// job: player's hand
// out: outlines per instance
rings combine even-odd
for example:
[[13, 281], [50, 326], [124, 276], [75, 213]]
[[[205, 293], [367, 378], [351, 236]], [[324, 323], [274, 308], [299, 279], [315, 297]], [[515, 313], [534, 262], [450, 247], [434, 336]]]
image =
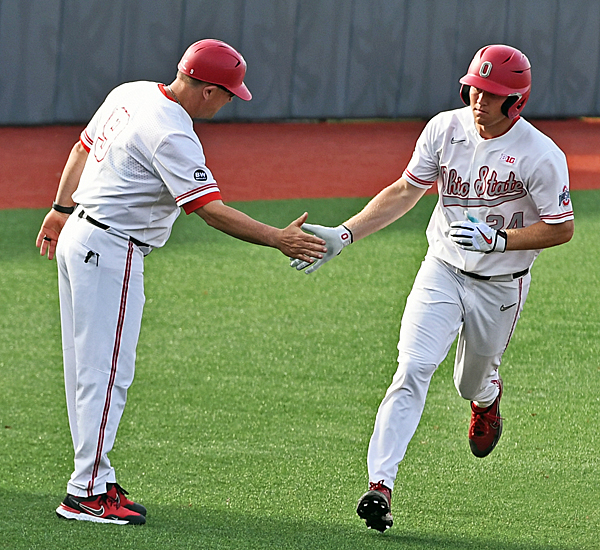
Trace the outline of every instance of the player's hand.
[[467, 220], [454, 222], [450, 224], [451, 229], [449, 233], [450, 239], [457, 245], [466, 250], [484, 253], [499, 252], [504, 252], [506, 249], [507, 236], [505, 231], [493, 229], [483, 222], [472, 216], [466, 213]]
[[302, 270], [308, 267], [305, 272], [307, 274], [314, 272], [325, 263], [334, 257], [340, 254], [343, 248], [352, 243], [353, 239], [352, 234], [345, 226], [341, 225], [335, 228], [309, 224], [304, 223], [301, 228], [312, 233], [326, 241], [327, 251], [323, 256], [312, 263], [296, 259], [292, 259], [290, 266], [298, 270]]
[[48, 252], [48, 259], [52, 260], [54, 257], [58, 238], [61, 231], [69, 216], [70, 215], [60, 213], [53, 209], [45, 217], [36, 240], [36, 247], [40, 248], [40, 255], [45, 256]]

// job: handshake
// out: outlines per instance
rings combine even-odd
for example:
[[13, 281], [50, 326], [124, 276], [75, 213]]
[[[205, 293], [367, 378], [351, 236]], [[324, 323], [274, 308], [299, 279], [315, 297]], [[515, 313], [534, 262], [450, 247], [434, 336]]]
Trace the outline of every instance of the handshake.
[[304, 223], [302, 227], [303, 230], [311, 232], [318, 237], [326, 241], [327, 251], [322, 258], [311, 263], [297, 259], [291, 259], [290, 266], [299, 270], [303, 270], [308, 267], [304, 273], [310, 274], [334, 257], [340, 254], [342, 249], [353, 242], [353, 236], [351, 231], [343, 225], [334, 228]]
[[[494, 229], [466, 212], [466, 220], [453, 222], [450, 225], [449, 237], [452, 242], [463, 249], [487, 254], [493, 252], [505, 252], [507, 236], [505, 231]], [[323, 257], [312, 262], [303, 261], [298, 259], [290, 259], [290, 266], [298, 270], [305, 270], [306, 275], [312, 273], [334, 257], [340, 254], [343, 249], [354, 241], [351, 230], [345, 226], [329, 227], [304, 223], [302, 229], [309, 232], [326, 241], [327, 251]]]

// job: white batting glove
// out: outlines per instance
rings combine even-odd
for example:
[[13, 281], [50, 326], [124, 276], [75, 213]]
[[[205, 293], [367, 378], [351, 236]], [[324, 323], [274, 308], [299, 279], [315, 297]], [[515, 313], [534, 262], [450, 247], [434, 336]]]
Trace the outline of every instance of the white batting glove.
[[468, 219], [463, 221], [452, 222], [450, 225], [451, 229], [449, 233], [450, 239], [457, 245], [466, 250], [479, 252], [487, 254], [493, 252], [505, 252], [506, 248], [507, 235], [505, 231], [493, 229], [483, 222], [479, 221], [476, 217], [466, 214]]
[[342, 249], [353, 242], [352, 232], [343, 225], [334, 228], [303, 223], [302, 229], [311, 232], [318, 237], [326, 241], [326, 245], [327, 251], [322, 258], [312, 263], [296, 259], [291, 259], [290, 266], [298, 270], [302, 270], [308, 267], [305, 272], [307, 274], [314, 272], [325, 263], [341, 253]]

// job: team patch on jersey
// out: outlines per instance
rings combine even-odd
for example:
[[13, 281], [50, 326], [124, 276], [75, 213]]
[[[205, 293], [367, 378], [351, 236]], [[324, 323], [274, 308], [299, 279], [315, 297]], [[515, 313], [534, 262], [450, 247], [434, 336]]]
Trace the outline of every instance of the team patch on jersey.
[[565, 187], [564, 185], [562, 193], [559, 194], [559, 205], [566, 206], [570, 205], [570, 192], [566, 185]]
[[508, 155], [506, 154], [501, 154], [500, 159], [501, 162], [505, 162], [509, 164], [514, 164], [516, 160], [516, 158]]
[[197, 181], [207, 181], [207, 174], [204, 170], [200, 169], [197, 169], [194, 173], [194, 179]]

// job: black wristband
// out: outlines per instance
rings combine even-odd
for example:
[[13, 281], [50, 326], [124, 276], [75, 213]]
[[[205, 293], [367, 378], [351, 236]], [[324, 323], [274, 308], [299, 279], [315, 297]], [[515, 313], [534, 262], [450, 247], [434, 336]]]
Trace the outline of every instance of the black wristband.
[[353, 242], [353, 234], [351, 230], [346, 226], [342, 224], [342, 228], [343, 227], [347, 230], [350, 235], [350, 240], [352, 244]]
[[498, 230], [497, 233], [497, 241], [499, 236], [503, 241], [503, 244], [502, 249], [498, 251], [500, 252], [504, 252], [506, 251], [507, 241], [507, 235], [506, 231], [502, 230]]
[[60, 205], [53, 201], [52, 205], [52, 209], [64, 214], [71, 214], [75, 211], [75, 206], [68, 207]]

